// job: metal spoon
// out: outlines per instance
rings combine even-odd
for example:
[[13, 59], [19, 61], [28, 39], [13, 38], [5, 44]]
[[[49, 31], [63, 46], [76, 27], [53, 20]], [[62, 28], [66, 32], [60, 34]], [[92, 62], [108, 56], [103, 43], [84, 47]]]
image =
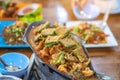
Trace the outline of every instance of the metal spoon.
[[22, 68], [19, 67], [17, 66], [14, 66], [6, 64], [4, 60], [0, 57], [0, 61], [4, 66], [6, 70], [11, 71], [17, 71]]
[[111, 8], [112, 3], [111, 2], [108, 6], [106, 13], [105, 12], [101, 25], [100, 23], [100, 27], [103, 29], [101, 30], [104, 30], [107, 24], [107, 20], [108, 20]]

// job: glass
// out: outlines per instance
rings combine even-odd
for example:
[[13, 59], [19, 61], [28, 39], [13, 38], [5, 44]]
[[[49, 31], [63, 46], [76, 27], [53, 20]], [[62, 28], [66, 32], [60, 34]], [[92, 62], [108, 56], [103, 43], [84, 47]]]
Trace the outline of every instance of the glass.
[[[111, 7], [111, 11], [116, 10], [118, 7], [118, 0], [94, 0], [94, 4], [99, 7], [100, 11], [103, 13], [105, 13], [109, 6], [108, 5], [108, 4], [112, 3]], [[106, 5], [107, 4], [107, 7]]]
[[90, 0], [72, 0], [72, 7], [76, 6], [80, 7], [78, 8], [82, 10], [84, 7], [85, 6], [86, 6], [89, 1]]
[[73, 12], [78, 19], [87, 20], [88, 19], [92, 19], [96, 18], [99, 14], [99, 12], [98, 8], [94, 5], [92, 4], [92, 0], [73, 0], [71, 1], [72, 7]]

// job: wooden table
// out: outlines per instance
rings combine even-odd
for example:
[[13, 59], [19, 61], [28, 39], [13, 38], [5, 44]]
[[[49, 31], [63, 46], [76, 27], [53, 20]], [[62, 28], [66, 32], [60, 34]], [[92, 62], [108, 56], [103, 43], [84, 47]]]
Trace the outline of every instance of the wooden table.
[[[120, 43], [119, 46], [111, 48], [99, 48], [87, 49], [89, 53], [93, 65], [95, 70], [99, 73], [104, 73], [112, 76], [116, 78], [116, 80], [120, 80]], [[71, 6], [70, 0], [32, 0], [27, 2], [39, 2], [43, 4], [43, 16], [44, 20], [54, 22], [56, 21], [60, 23], [64, 22], [69, 21], [77, 20], [74, 15], [72, 11]], [[110, 28], [118, 42], [119, 44], [120, 42], [120, 14], [112, 14], [114, 15], [110, 15], [108, 22], [108, 24], [110, 27]], [[32, 50], [30, 49], [0, 49], [0, 54], [3, 54], [7, 52], [15, 51], [20, 52], [24, 54], [25, 54], [30, 57], [30, 56], [32, 52]], [[101, 20], [103, 18], [103, 14], [100, 14], [96, 20]], [[26, 2], [25, 1], [27, 0], [19, 0], [20, 1]], [[17, 1], [17, 0], [13, 0], [13, 1]]]

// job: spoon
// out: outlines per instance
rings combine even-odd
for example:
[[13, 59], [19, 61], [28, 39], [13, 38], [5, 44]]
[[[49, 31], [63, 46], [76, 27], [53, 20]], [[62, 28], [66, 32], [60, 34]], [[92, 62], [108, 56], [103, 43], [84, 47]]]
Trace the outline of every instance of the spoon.
[[101, 25], [100, 23], [102, 30], [104, 30], [107, 24], [107, 20], [108, 20], [111, 8], [112, 3], [111, 2], [108, 6], [106, 13], [105, 12]]
[[19, 67], [17, 66], [14, 66], [6, 64], [4, 60], [0, 57], [0, 61], [4, 66], [6, 70], [11, 71], [17, 71], [22, 68]]

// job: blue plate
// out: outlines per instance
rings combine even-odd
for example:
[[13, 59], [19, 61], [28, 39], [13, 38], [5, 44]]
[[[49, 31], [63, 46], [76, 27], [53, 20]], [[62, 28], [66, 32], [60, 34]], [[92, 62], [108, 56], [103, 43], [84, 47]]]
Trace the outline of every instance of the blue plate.
[[[4, 36], [0, 36], [0, 48], [29, 48], [29, 45], [25, 44], [6, 44], [6, 42], [3, 37]], [[11, 20], [13, 21], [9, 20], [11, 21], [6, 20], [8, 21], [4, 20], [6, 21], [0, 21], [0, 34], [2, 34], [2, 30], [7, 26], [11, 25], [15, 23], [15, 21]]]

